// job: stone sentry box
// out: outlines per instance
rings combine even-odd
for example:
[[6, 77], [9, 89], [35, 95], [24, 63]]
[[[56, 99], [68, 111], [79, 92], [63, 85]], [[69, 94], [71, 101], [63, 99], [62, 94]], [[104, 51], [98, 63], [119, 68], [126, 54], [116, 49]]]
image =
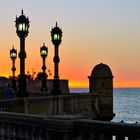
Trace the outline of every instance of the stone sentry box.
[[89, 92], [94, 94], [95, 93], [97, 94], [98, 98], [98, 105], [97, 114], [99, 119], [104, 120], [110, 120], [112, 119], [114, 115], [113, 110], [113, 77], [112, 72], [108, 65], [101, 63], [97, 65], [92, 69], [91, 76], [87, 77], [89, 78]]

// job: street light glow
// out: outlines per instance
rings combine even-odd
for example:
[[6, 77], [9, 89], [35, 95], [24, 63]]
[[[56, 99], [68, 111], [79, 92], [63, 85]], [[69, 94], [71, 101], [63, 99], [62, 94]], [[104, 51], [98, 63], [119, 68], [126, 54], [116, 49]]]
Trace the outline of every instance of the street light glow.
[[18, 31], [28, 31], [28, 27], [30, 26], [26, 25], [24, 24], [26, 23], [19, 23], [18, 27]]
[[46, 56], [47, 55], [47, 51], [46, 50], [42, 50], [41, 53], [41, 55], [45, 55]]
[[11, 58], [16, 58], [17, 57], [16, 53], [11, 53]]
[[22, 26], [22, 30], [25, 31], [25, 23], [23, 23]]
[[21, 22], [18, 26], [18, 31], [22, 31], [22, 24]]
[[59, 40], [59, 34], [54, 34], [54, 40]]

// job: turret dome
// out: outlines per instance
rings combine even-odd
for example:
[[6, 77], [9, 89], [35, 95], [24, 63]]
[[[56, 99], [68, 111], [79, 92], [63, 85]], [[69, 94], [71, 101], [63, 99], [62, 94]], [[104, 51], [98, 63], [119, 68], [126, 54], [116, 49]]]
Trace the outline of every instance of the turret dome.
[[91, 77], [98, 78], [106, 78], [104, 77], [109, 78], [113, 77], [111, 70], [108, 65], [101, 63], [99, 64], [97, 64], [93, 69], [91, 73]]

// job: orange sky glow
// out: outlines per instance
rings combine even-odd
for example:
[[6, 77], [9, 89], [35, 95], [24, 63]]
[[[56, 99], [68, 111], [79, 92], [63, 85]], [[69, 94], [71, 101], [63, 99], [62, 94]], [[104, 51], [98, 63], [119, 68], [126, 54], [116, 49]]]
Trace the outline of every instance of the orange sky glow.
[[[25, 48], [27, 54], [26, 63], [26, 74], [28, 70], [32, 75], [33, 71], [37, 73], [41, 71], [42, 64], [42, 60], [40, 56], [40, 47], [45, 43], [48, 47], [48, 55], [46, 62], [47, 70], [50, 70], [52, 74], [48, 76], [49, 80], [53, 78], [54, 70], [53, 58], [54, 52], [54, 48], [51, 41], [50, 33], [52, 26], [55, 26], [56, 20], [63, 32], [62, 42], [59, 48], [60, 60], [59, 71], [60, 79], [69, 79], [69, 87], [89, 87], [88, 79], [94, 66], [100, 63], [105, 63], [110, 67], [114, 76], [114, 87], [140, 87], [140, 47], [140, 1], [122, 0], [113, 1], [111, 0], [86, 0], [73, 0], [69, 1], [61, 0], [62, 2], [55, 0], [40, 1], [28, 0], [21, 1], [17, 0], [7, 0], [0, 2], [0, 15], [1, 19], [0, 26], [0, 76], [5, 76], [7, 77], [12, 74], [11, 69], [12, 65], [9, 53], [13, 44], [19, 53], [19, 39], [16, 34], [15, 23], [16, 16], [20, 16], [22, 7], [26, 16], [29, 16], [30, 23], [29, 34], [26, 39]], [[19, 75], [19, 57], [16, 60], [16, 75]]]

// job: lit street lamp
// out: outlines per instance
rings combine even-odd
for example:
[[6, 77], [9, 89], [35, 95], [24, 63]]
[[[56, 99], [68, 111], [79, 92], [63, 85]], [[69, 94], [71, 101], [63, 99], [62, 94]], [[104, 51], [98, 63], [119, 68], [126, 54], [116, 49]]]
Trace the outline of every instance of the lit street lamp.
[[16, 22], [15, 27], [16, 25], [16, 32], [18, 36], [20, 39], [20, 50], [19, 54], [20, 62], [20, 74], [18, 78], [19, 86], [19, 90], [17, 94], [18, 97], [28, 97], [28, 92], [26, 90], [26, 83], [25, 68], [25, 60], [26, 56], [25, 47], [25, 38], [27, 37], [29, 30], [29, 20], [27, 16], [26, 18], [24, 14], [22, 9], [22, 12], [20, 16], [18, 17], [16, 17], [16, 21], [14, 22]]
[[45, 61], [48, 54], [48, 49], [45, 45], [45, 42], [42, 47], [40, 49], [40, 54], [42, 58], [43, 62], [42, 70], [43, 72], [42, 85], [41, 91], [47, 91], [48, 90], [47, 87], [46, 82], [47, 78], [46, 69]]
[[56, 25], [53, 29], [52, 27], [51, 34], [52, 42], [54, 46], [54, 56], [53, 60], [54, 64], [54, 73], [53, 86], [52, 95], [59, 95], [61, 94], [60, 87], [59, 72], [59, 61], [60, 63], [59, 54], [59, 44], [60, 46], [62, 39], [61, 41], [62, 37], [62, 30], [57, 26], [57, 22], [56, 21]]
[[12, 61], [12, 70], [13, 74], [12, 79], [12, 86], [13, 90], [17, 91], [15, 90], [17, 90], [16, 83], [15, 73], [16, 69], [15, 66], [15, 61], [17, 57], [17, 51], [18, 50], [14, 49], [14, 46], [10, 51], [10, 57]]

